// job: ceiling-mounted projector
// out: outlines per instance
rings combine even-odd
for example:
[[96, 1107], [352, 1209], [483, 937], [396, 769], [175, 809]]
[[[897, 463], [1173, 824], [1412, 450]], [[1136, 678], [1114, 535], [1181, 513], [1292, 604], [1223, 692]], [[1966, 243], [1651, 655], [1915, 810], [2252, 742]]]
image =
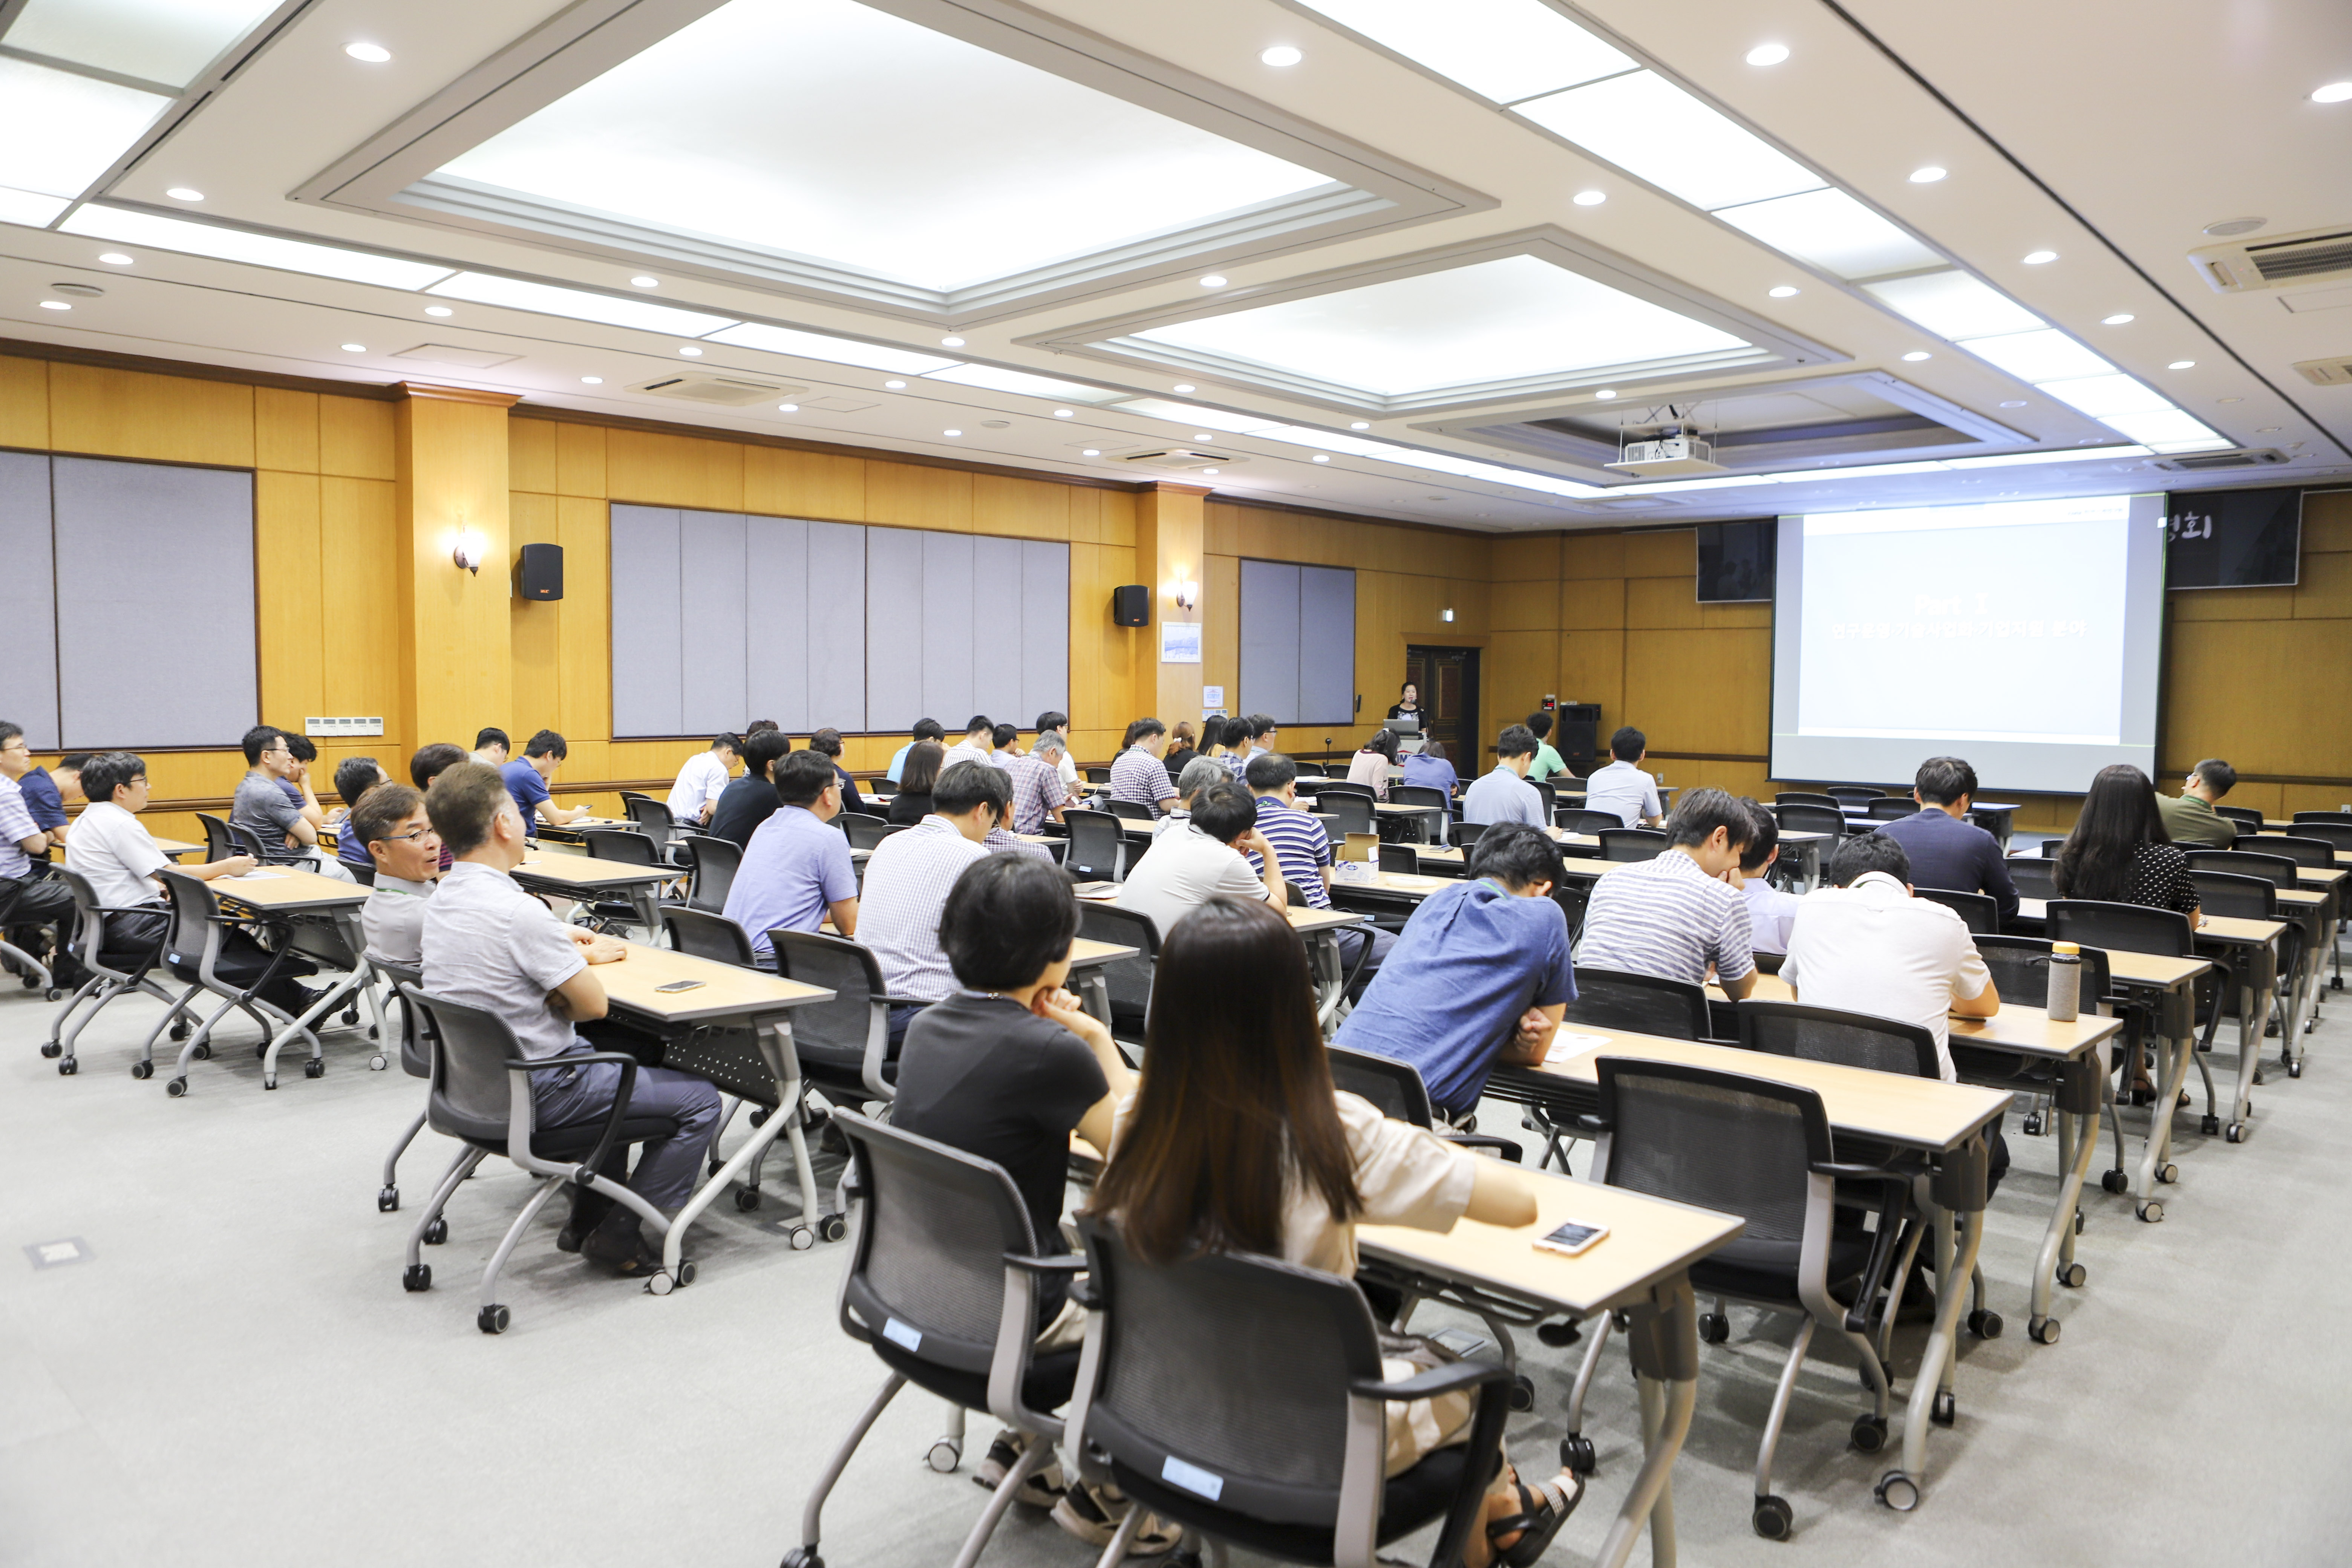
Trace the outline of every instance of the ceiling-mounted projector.
[[1651, 439], [1624, 442], [1621, 447], [1621, 459], [1605, 467], [1643, 478], [1664, 478], [1724, 474], [1729, 470], [1711, 460], [1711, 447], [1706, 441], [1690, 434], [1670, 434]]

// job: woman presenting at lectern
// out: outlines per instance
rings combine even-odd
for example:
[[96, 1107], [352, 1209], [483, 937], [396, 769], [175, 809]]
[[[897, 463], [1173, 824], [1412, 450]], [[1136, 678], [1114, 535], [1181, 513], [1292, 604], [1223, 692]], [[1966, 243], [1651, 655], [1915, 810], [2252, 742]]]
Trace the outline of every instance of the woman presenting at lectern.
[[1406, 718], [1420, 719], [1423, 713], [1418, 701], [1418, 691], [1415, 683], [1408, 681], [1402, 686], [1400, 700], [1388, 710], [1386, 717], [1390, 719]]

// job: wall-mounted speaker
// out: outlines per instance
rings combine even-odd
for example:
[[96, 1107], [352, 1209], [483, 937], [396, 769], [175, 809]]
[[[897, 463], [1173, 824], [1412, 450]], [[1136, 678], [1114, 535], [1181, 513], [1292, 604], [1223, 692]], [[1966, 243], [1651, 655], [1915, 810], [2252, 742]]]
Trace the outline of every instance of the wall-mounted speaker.
[[1141, 627], [1150, 624], [1149, 586], [1141, 584], [1121, 585], [1114, 589], [1112, 608], [1115, 625], [1125, 627]]
[[560, 545], [546, 543], [524, 543], [520, 548], [515, 573], [515, 596], [525, 600], [557, 601], [563, 598], [562, 549]]

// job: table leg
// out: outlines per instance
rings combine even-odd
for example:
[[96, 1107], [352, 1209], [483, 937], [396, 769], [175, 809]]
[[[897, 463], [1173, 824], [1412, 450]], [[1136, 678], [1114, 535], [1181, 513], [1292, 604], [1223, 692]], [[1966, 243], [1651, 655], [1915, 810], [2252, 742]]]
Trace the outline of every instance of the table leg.
[[2167, 1011], [2179, 1005], [2189, 1016], [2185, 1033], [2174, 1040], [2159, 1065], [2159, 1078], [2147, 1137], [2133, 1187], [2140, 1218], [2153, 1222], [2162, 1219], [2162, 1204], [2153, 1194], [2161, 1172], [2168, 1183], [2172, 1168], [2168, 1159], [2176, 1102], [2195, 1046], [2193, 1013], [2185, 1007], [2185, 998], [2177, 1003], [2168, 998]]
[[649, 883], [637, 885], [630, 890], [631, 900], [640, 920], [646, 929], [646, 942], [652, 945], [660, 945], [664, 929], [658, 917], [656, 894], [657, 885]]
[[[2057, 1120], [2060, 1142], [2062, 1186], [2036, 1261], [2032, 1294], [2029, 1334], [2036, 1342], [2048, 1343], [2055, 1338], [2056, 1326], [2051, 1316], [2053, 1285], [2061, 1273], [2068, 1274], [2068, 1283], [2080, 1285], [2081, 1279], [2073, 1275], [2076, 1216], [2080, 1211], [2080, 1196], [2099, 1143], [2099, 1117], [2095, 1110], [2086, 1115], [2059, 1110], [2053, 1095], [2053, 1109]], [[2108, 1093], [2109, 1047], [2103, 1040], [2095, 1049], [2101, 1094]]]
[[1694, 1411], [1698, 1358], [1696, 1300], [1686, 1275], [1678, 1275], [1654, 1288], [1649, 1300], [1630, 1307], [1627, 1337], [1642, 1405], [1645, 1458], [1596, 1558], [1597, 1568], [1623, 1568], [1646, 1523], [1652, 1534], [1654, 1568], [1674, 1568], [1675, 1545], [1670, 1479], [1672, 1467], [1686, 1437]]
[[2273, 988], [2269, 984], [2257, 984], [2256, 981], [2272, 976], [2274, 966], [2266, 951], [2247, 952], [2242, 966], [2239, 1002], [2240, 1057], [2231, 1108], [2225, 1132], [2228, 1142], [2242, 1142], [2251, 1110], [2251, 1095], [2255, 1075], [2259, 1069], [2267, 996]]
[[1906, 1409], [1902, 1472], [1916, 1489], [1927, 1474], [1927, 1445], [1929, 1426], [1940, 1413], [1948, 1423], [1954, 1411], [1952, 1382], [1955, 1369], [1958, 1321], [1963, 1306], [1969, 1297], [1971, 1280], [1981, 1242], [1981, 1211], [1955, 1212], [1939, 1206], [1933, 1210], [1938, 1256], [1937, 1315]]
[[364, 978], [362, 992], [365, 998], [376, 1047], [369, 1064], [372, 1070], [384, 1070], [393, 1047], [381, 995], [373, 983], [374, 975], [365, 958], [366, 944], [363, 925], [356, 909], [336, 911], [335, 922], [350, 951], [360, 958], [360, 973]]
[[758, 1026], [758, 1037], [779, 1091], [779, 1105], [740, 1149], [695, 1191], [672, 1220], [663, 1245], [663, 1267], [674, 1281], [677, 1278], [683, 1253], [683, 1238], [688, 1228], [731, 1184], [740, 1178], [780, 1135], [787, 1139], [800, 1191], [801, 1222], [790, 1237], [795, 1250], [806, 1249], [817, 1240], [819, 1223], [837, 1217], [822, 1215], [815, 1182], [801, 1125], [802, 1082], [788, 1018]]
[[1310, 963], [1315, 974], [1318, 995], [1318, 1026], [1328, 1035], [1333, 1026], [1333, 1016], [1341, 998], [1345, 969], [1340, 960], [1338, 938], [1335, 931], [1315, 932], [1309, 942]]
[[1085, 1010], [1108, 1028], [1111, 1027], [1112, 1019], [1107, 974], [1105, 968], [1097, 966], [1083, 972], [1079, 986]]

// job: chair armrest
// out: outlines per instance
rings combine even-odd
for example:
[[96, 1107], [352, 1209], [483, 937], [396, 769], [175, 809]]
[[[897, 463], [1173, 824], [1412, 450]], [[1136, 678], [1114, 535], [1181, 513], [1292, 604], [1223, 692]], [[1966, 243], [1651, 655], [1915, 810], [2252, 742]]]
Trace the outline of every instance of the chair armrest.
[[1898, 1182], [1907, 1184], [1921, 1173], [1916, 1169], [1833, 1162], [1812, 1163], [1809, 1168], [1811, 1173], [1839, 1180]]
[[887, 995], [882, 995], [872, 998], [892, 1008], [903, 1006], [926, 1007], [935, 1005], [928, 1000]]
[[1511, 1368], [1499, 1363], [1473, 1360], [1448, 1363], [1402, 1380], [1354, 1379], [1349, 1382], [1349, 1392], [1359, 1396], [1386, 1400], [1411, 1400], [1426, 1398], [1475, 1386], [1508, 1382], [1514, 1375]]
[[1611, 1131], [1611, 1124], [1597, 1115], [1584, 1114], [1576, 1118], [1579, 1130], [1587, 1136], [1595, 1138]]
[[589, 1063], [610, 1063], [629, 1067], [639, 1066], [636, 1058], [626, 1053], [614, 1052], [591, 1052], [587, 1053], [569, 1053], [543, 1058], [508, 1058], [505, 1065], [509, 1069], [526, 1071], [547, 1070]]
[[1065, 1254], [1046, 1256], [1030, 1256], [1008, 1252], [1002, 1256], [1005, 1264], [1034, 1273], [1052, 1273], [1075, 1274], [1083, 1272], [1087, 1268], [1084, 1254]]
[[1068, 1298], [1084, 1309], [1091, 1310], [1100, 1307], [1104, 1299], [1091, 1274], [1073, 1278], [1068, 1286]]
[[1439, 1136], [1444, 1142], [1463, 1147], [1489, 1150], [1509, 1163], [1522, 1163], [1524, 1151], [1517, 1142], [1497, 1136], [1470, 1133], [1440, 1132]]
[[583, 1183], [599, 1173], [616, 1141], [632, 1100], [635, 1078], [640, 1065], [635, 1057], [618, 1052], [569, 1053], [543, 1059], [508, 1058], [506, 1064], [510, 1070], [530, 1072], [601, 1062], [620, 1065], [621, 1074], [611, 1110], [594, 1150], [579, 1165]]

